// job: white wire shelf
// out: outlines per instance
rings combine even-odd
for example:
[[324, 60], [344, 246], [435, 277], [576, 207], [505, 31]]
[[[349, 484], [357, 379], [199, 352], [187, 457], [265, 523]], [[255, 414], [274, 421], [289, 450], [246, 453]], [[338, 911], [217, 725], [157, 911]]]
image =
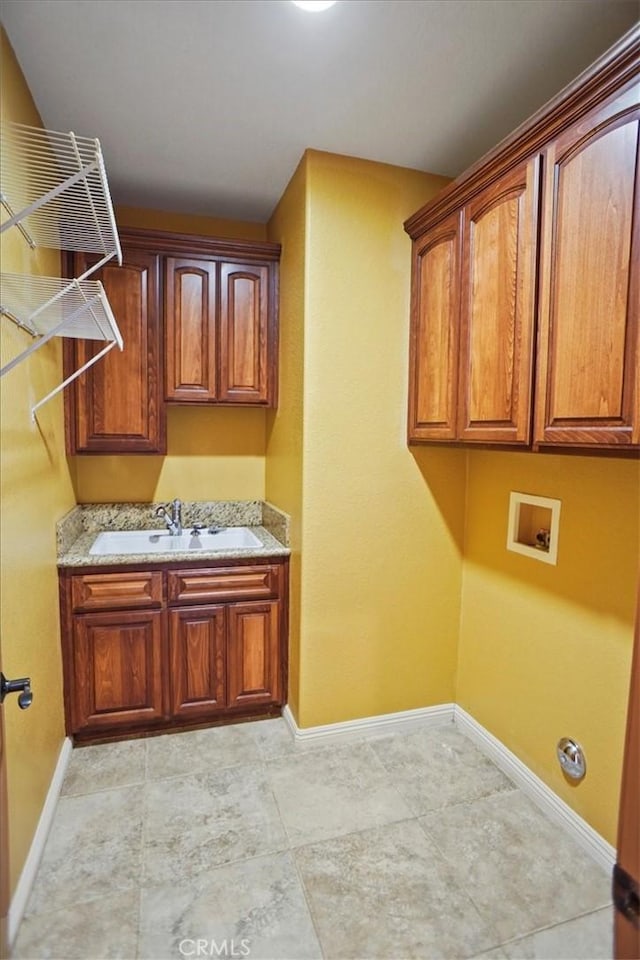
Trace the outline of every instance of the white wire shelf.
[[55, 336], [104, 341], [107, 345], [33, 407], [31, 412], [33, 419], [36, 410], [115, 346], [123, 347], [123, 340], [103, 287], [100, 281], [54, 278], [13, 274], [2, 274], [0, 290], [0, 312], [8, 316], [34, 337], [34, 341], [0, 370], [1, 377]]
[[73, 280], [12, 274], [1, 275], [0, 311], [32, 335], [33, 342], [0, 370], [2, 376], [54, 337], [60, 336], [102, 341], [107, 344], [31, 409], [33, 420], [37, 409], [117, 345], [123, 349], [122, 338], [101, 283], [85, 279], [115, 256], [121, 265], [122, 254], [99, 140], [13, 123], [2, 123], [0, 130], [0, 171], [2, 178], [0, 201], [6, 215], [0, 227], [0, 234], [15, 226], [32, 247], [40, 246], [92, 254], [96, 259], [79, 278]]
[[121, 264], [121, 249], [99, 140], [13, 123], [2, 123], [0, 166], [2, 174], [0, 200], [8, 216], [0, 228], [0, 233], [16, 225], [32, 246], [41, 246], [97, 254], [98, 260], [82, 275], [81, 280], [115, 256]]

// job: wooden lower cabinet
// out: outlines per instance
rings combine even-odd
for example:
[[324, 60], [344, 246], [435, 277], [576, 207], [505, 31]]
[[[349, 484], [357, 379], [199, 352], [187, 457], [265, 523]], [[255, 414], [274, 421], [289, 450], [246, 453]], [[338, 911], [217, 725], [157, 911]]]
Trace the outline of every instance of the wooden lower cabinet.
[[170, 610], [169, 615], [169, 646], [171, 701], [171, 716], [205, 718], [216, 714], [226, 707], [225, 686], [226, 669], [225, 610], [223, 605]]
[[228, 706], [240, 706], [273, 702], [281, 700], [279, 643], [280, 631], [278, 602], [231, 604], [228, 609]]
[[158, 611], [129, 611], [84, 614], [76, 617], [73, 624], [73, 684], [74, 692], [72, 708], [74, 733], [90, 728], [96, 731], [141, 725], [163, 718], [164, 704], [162, 673], [162, 613]]
[[[288, 563], [280, 559], [234, 566], [208, 563], [206, 568], [167, 568], [139, 571], [124, 568], [86, 572], [62, 570], [60, 576], [67, 732], [82, 741], [136, 734], [278, 711], [286, 691], [286, 652]], [[156, 609], [139, 609], [142, 602]], [[262, 599], [246, 599], [257, 592]]]
[[215, 715], [226, 709], [277, 702], [281, 699], [279, 601], [269, 601], [175, 609], [169, 611], [169, 640], [171, 679], [171, 715], [204, 718]]

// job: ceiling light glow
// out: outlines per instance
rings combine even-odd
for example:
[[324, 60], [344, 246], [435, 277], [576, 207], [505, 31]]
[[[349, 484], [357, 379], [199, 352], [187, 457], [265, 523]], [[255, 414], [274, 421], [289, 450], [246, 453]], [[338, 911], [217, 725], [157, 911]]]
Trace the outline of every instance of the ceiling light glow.
[[320, 12], [329, 8], [335, 4], [336, 0], [291, 0], [295, 5], [304, 10], [311, 12]]

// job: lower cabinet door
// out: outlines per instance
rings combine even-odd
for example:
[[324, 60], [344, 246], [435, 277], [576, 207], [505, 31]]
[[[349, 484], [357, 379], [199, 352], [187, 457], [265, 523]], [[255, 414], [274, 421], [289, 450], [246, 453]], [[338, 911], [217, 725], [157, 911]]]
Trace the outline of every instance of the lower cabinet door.
[[280, 604], [276, 601], [227, 605], [228, 625], [228, 707], [236, 707], [264, 703], [280, 703], [282, 695], [280, 644]]
[[175, 716], [205, 719], [225, 708], [225, 608], [221, 604], [170, 610], [169, 621], [171, 713]]
[[144, 725], [164, 717], [162, 673], [162, 613], [158, 611], [127, 611], [79, 615], [74, 620], [73, 712], [75, 732], [91, 729], [119, 728]]

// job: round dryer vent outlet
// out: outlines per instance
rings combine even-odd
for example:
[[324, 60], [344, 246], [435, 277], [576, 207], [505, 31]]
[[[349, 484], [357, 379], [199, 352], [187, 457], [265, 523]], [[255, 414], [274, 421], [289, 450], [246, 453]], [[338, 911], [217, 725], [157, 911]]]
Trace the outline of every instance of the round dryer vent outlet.
[[558, 759], [564, 773], [569, 777], [576, 780], [580, 780], [585, 776], [586, 770], [586, 762], [583, 750], [577, 742], [567, 737], [562, 737], [558, 743], [557, 748], [557, 753]]

